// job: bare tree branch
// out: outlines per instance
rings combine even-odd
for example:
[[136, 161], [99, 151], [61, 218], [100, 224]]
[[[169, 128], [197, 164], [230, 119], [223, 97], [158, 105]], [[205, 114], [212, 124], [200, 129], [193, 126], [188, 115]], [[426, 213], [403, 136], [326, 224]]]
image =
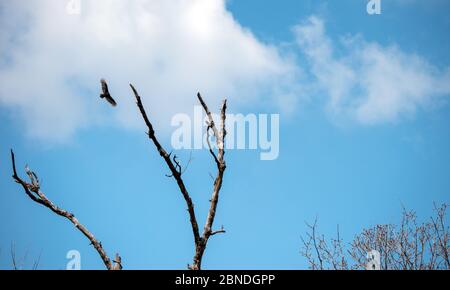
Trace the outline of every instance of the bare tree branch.
[[[221, 131], [218, 130], [215, 124], [214, 120], [210, 111], [208, 107], [204, 101], [200, 93], [198, 93], [197, 96], [208, 118], [208, 122], [207, 131], [208, 135], [207, 141], [209, 148], [209, 150], [215, 161], [220, 172], [220, 167], [224, 167], [225, 165], [223, 158], [224, 156], [224, 145], [226, 134], [226, 130], [225, 126], [226, 116], [227, 101], [225, 99], [222, 105], [221, 114]], [[219, 152], [217, 157], [214, 152], [210, 143], [209, 138], [209, 129], [212, 129], [213, 133], [217, 143]]]
[[195, 242], [196, 246], [198, 246], [201, 244], [199, 230], [197, 220], [195, 214], [194, 205], [181, 177], [181, 173], [177, 169], [166, 150], [162, 146], [156, 137], [155, 132], [143, 106], [141, 99], [137, 91], [131, 83], [130, 86], [135, 96], [137, 105], [148, 129], [148, 136], [154, 144], [161, 156], [165, 161], [169, 168], [171, 172], [171, 177], [174, 177], [185, 200], [187, 205], [191, 224]]
[[446, 228], [444, 223], [445, 213], [447, 207], [448, 206], [444, 205], [439, 208], [434, 204], [434, 208], [437, 215], [436, 220], [432, 218], [431, 219], [435, 233], [438, 243], [440, 249], [439, 254], [443, 257], [448, 269], [450, 269], [450, 263], [448, 239], [449, 239], [448, 229]]
[[39, 266], [41, 258], [42, 252], [40, 252], [38, 257], [36, 261], [33, 263], [33, 267], [32, 268], [33, 270], [37, 270]]
[[[306, 240], [302, 237], [303, 248], [301, 252], [307, 259], [310, 265], [310, 268], [314, 270], [316, 269], [323, 270], [324, 268], [324, 264], [322, 256], [324, 241], [321, 239], [316, 237], [317, 225], [317, 217], [312, 225], [306, 223], [306, 225], [309, 229], [310, 233], [309, 231], [307, 234], [308, 239]], [[313, 250], [315, 254], [312, 253]], [[317, 258], [317, 263], [316, 261]]]
[[210, 235], [211, 236], [213, 236], [217, 234], [226, 233], [226, 232], [223, 226], [222, 226], [220, 230], [212, 231]]
[[114, 262], [112, 270], [122, 270], [123, 266], [122, 268], [122, 260], [119, 254], [116, 253], [116, 254], [115, 258], [113, 262]]
[[[183, 172], [180, 164], [177, 159], [176, 154], [171, 160], [171, 154], [168, 154], [157, 139], [152, 123], [151, 123], [143, 106], [141, 98], [132, 84], [130, 85], [136, 100], [137, 105], [148, 130], [147, 134], [170, 169], [171, 175], [168, 177], [174, 177], [185, 200], [187, 205], [195, 243], [195, 253], [192, 265], [188, 265], [188, 268], [194, 270], [200, 270], [203, 255], [205, 251], [207, 243], [210, 237], [219, 233], [226, 233], [223, 229], [214, 232], [212, 228], [214, 221], [220, 192], [222, 185], [224, 172], [226, 168], [224, 157], [225, 152], [224, 147], [226, 132], [225, 125], [227, 104], [225, 99], [221, 109], [221, 130], [219, 131], [215, 124], [211, 113], [199, 92], [197, 96], [200, 102], [207, 115], [209, 120], [207, 128], [207, 140], [210, 152], [217, 166], [218, 170], [214, 183], [210, 207], [202, 235], [200, 233], [192, 200], [185, 186], [181, 176]], [[218, 154], [216, 155], [210, 143], [209, 136], [209, 130], [212, 130], [218, 146]]]
[[[214, 183], [210, 206], [203, 233], [202, 238], [204, 245], [205, 246], [197, 249], [193, 265], [194, 269], [200, 269], [201, 265], [201, 261], [208, 239], [212, 236], [213, 232], [212, 229], [216, 213], [217, 206], [219, 198], [219, 194], [222, 186], [224, 171], [225, 173], [226, 165], [224, 158], [225, 151], [224, 150], [224, 146], [226, 134], [226, 130], [225, 126], [226, 122], [226, 115], [227, 101], [224, 99], [221, 110], [221, 130], [219, 131], [216, 127], [210, 111], [199, 93], [197, 96], [209, 120], [208, 128], [212, 129], [214, 133], [218, 147], [218, 151], [217, 158], [211, 147], [209, 149], [215, 160], [218, 170]], [[224, 232], [223, 230], [218, 232]]]
[[77, 229], [83, 233], [89, 240], [100, 256], [103, 262], [108, 270], [112, 270], [114, 266], [102, 246], [101, 242], [98, 241], [90, 231], [77, 220], [73, 214], [65, 210], [60, 208], [47, 198], [44, 193], [40, 189], [39, 179], [36, 174], [27, 167], [26, 168], [26, 173], [30, 179], [30, 182], [26, 182], [19, 177], [17, 173], [16, 167], [15, 156], [13, 150], [11, 150], [11, 154], [13, 173], [13, 179], [22, 186], [25, 192], [33, 201], [42, 205], [46, 207], [56, 214], [60, 216], [64, 217], [74, 224]]
[[14, 270], [18, 270], [18, 267], [16, 259], [16, 254], [15, 247], [14, 243], [11, 243], [10, 253], [11, 255], [12, 265]]

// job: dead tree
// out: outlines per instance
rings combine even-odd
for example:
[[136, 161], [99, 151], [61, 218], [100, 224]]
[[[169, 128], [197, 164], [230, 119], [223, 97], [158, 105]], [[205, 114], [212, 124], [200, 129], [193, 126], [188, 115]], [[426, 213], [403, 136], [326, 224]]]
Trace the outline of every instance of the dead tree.
[[[195, 243], [195, 253], [192, 264], [187, 267], [192, 270], [200, 270], [203, 256], [210, 237], [220, 233], [225, 233], [225, 229], [213, 230], [213, 226], [220, 192], [222, 185], [223, 177], [226, 167], [224, 156], [225, 152], [224, 147], [226, 132], [225, 124], [227, 103], [224, 99], [221, 109], [220, 117], [221, 121], [220, 128], [218, 129], [213, 119], [212, 115], [199, 92], [197, 95], [198, 99], [204, 110], [208, 118], [207, 129], [207, 142], [209, 147], [209, 151], [217, 167], [217, 174], [213, 186], [213, 190], [210, 202], [210, 207], [202, 233], [200, 233], [193, 202], [182, 178], [183, 171], [176, 155], [167, 152], [162, 146], [155, 135], [155, 131], [152, 124], [149, 119], [142, 103], [141, 98], [134, 86], [130, 84], [132, 90], [136, 99], [136, 103], [148, 130], [147, 134], [149, 138], [155, 146], [157, 150], [168, 166], [171, 173], [170, 177], [174, 178], [186, 203]], [[218, 151], [216, 155], [210, 141], [210, 130], [217, 144]]]
[[78, 221], [73, 214], [57, 206], [41, 191], [41, 187], [39, 179], [36, 173], [31, 170], [27, 165], [24, 170], [29, 178], [29, 183], [20, 178], [17, 172], [14, 152], [11, 149], [11, 155], [13, 174], [13, 179], [24, 188], [23, 189], [29, 198], [35, 202], [47, 208], [56, 214], [69, 220], [82, 234], [88, 238], [91, 244], [99, 254], [103, 262], [108, 270], [118, 270], [122, 269], [121, 260], [120, 256], [117, 253], [115, 260], [111, 260], [106, 253], [102, 245], [87, 228]]
[[[136, 103], [148, 129], [147, 135], [154, 145], [159, 153], [166, 163], [171, 173], [169, 176], [174, 178], [185, 201], [186, 202], [195, 243], [195, 252], [192, 265], [188, 265], [188, 268], [194, 270], [200, 270], [203, 256], [210, 237], [220, 233], [225, 233], [223, 227], [217, 230], [213, 230], [213, 226], [220, 192], [222, 186], [224, 173], [226, 168], [226, 163], [224, 159], [225, 152], [224, 148], [226, 133], [225, 123], [226, 117], [227, 102], [225, 99], [222, 105], [220, 115], [221, 122], [219, 129], [215, 123], [212, 114], [199, 93], [197, 97], [205, 112], [208, 118], [207, 127], [207, 143], [209, 147], [209, 151], [217, 167], [217, 174], [214, 181], [212, 195], [210, 201], [210, 207], [202, 233], [200, 231], [196, 216], [193, 202], [182, 178], [183, 171], [176, 155], [167, 152], [162, 146], [156, 137], [155, 132], [143, 106], [141, 99], [136, 89], [130, 84], [132, 90], [136, 99]], [[103, 262], [108, 270], [118, 270], [122, 269], [121, 258], [117, 253], [114, 260], [111, 260], [106, 253], [101, 244], [86, 227], [79, 222], [72, 213], [60, 208], [47, 198], [45, 194], [40, 190], [40, 185], [38, 176], [26, 166], [25, 171], [31, 181], [27, 182], [18, 176], [16, 169], [15, 156], [11, 149], [11, 155], [13, 171], [13, 179], [22, 186], [25, 192], [33, 201], [46, 207], [56, 214], [60, 216], [64, 217], [74, 224], [90, 241], [93, 246], [100, 256]], [[216, 153], [211, 144], [210, 137], [214, 137], [218, 149]]]
[[330, 269], [334, 270], [365, 269], [368, 261], [368, 253], [374, 250], [380, 254], [380, 270], [421, 270], [450, 269], [450, 236], [449, 227], [445, 223], [447, 205], [443, 203], [440, 207], [434, 206], [435, 216], [422, 223], [417, 223], [416, 212], [403, 209], [402, 219], [400, 225], [390, 224], [380, 224], [361, 231], [348, 246], [348, 250], [344, 250], [345, 246], [338, 232], [336, 239], [327, 240], [323, 235], [317, 234], [317, 221], [312, 225], [308, 225], [309, 229], [306, 238], [302, 238], [303, 245], [301, 252], [308, 262], [311, 269]]

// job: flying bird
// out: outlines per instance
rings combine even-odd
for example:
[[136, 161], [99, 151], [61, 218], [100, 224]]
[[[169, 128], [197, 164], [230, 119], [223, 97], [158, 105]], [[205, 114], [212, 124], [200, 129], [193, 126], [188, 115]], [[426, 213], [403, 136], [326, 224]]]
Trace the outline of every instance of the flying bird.
[[100, 94], [100, 98], [105, 98], [112, 106], [116, 106], [117, 105], [116, 101], [112, 98], [109, 92], [107, 82], [103, 79], [100, 80], [102, 88], [102, 93]]

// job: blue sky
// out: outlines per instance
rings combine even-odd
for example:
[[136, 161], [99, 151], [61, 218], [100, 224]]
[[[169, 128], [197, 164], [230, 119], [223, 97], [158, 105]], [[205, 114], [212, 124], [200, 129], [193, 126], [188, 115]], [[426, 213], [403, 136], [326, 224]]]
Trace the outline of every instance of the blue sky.
[[[9, 149], [14, 147], [19, 168], [27, 164], [42, 178], [42, 190], [58, 205], [74, 213], [101, 241], [109, 255], [120, 252], [125, 269], [184, 269], [193, 257], [193, 240], [184, 202], [173, 180], [166, 177], [167, 168], [147, 138], [127, 86], [130, 81], [136, 84], [163, 143], [170, 151], [170, 118], [177, 112], [192, 112], [197, 90], [201, 91], [212, 109], [217, 110], [219, 102], [226, 95], [229, 99], [229, 111], [235, 113], [280, 113], [280, 156], [275, 161], [261, 161], [257, 150], [231, 150], [226, 153], [227, 168], [215, 225], [224, 225], [227, 233], [210, 239], [203, 264], [206, 269], [302, 269], [308, 266], [300, 254], [301, 236], [307, 229], [304, 223], [318, 217], [321, 232], [331, 236], [339, 223], [342, 237], [348, 241], [363, 228], [379, 223], [399, 222], [402, 205], [415, 210], [422, 219], [431, 216], [433, 203], [449, 203], [450, 125], [450, 55], [448, 1], [382, 0], [382, 14], [368, 16], [364, 0], [326, 1], [263, 1], [249, 0], [173, 2], [142, 1], [112, 1], [100, 10], [99, 5], [84, 0], [80, 15], [68, 15], [57, 1], [0, 1], [0, 197], [0, 268], [10, 268], [9, 248], [15, 242], [18, 256], [28, 253], [28, 264], [41, 253], [41, 268], [64, 269], [67, 262], [66, 253], [73, 249], [80, 251], [84, 269], [103, 269], [102, 262], [86, 240], [70, 223], [31, 201], [11, 179]], [[185, 180], [195, 202], [199, 223], [205, 222], [212, 186], [209, 172], [214, 172], [214, 164], [206, 150], [195, 150]], [[98, 98], [100, 77], [107, 78], [118, 99], [118, 108], [110, 108]], [[190, 150], [177, 152], [185, 160], [189, 159]]]

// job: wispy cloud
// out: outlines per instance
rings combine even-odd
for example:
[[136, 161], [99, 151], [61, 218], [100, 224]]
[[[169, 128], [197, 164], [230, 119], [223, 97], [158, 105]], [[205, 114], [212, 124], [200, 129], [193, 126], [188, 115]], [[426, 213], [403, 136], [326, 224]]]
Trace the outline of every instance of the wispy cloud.
[[437, 68], [418, 55], [406, 53], [395, 45], [385, 47], [375, 43], [366, 42], [361, 36], [343, 38], [341, 49], [343, 56], [338, 57], [336, 51], [336, 44], [327, 36], [323, 19], [312, 16], [306, 21], [294, 28], [298, 44], [301, 49], [306, 56], [311, 67], [311, 73], [315, 78], [320, 89], [324, 91], [329, 98], [328, 108], [334, 116], [347, 118], [365, 124], [375, 124], [396, 121], [400, 118], [413, 114], [416, 110], [439, 102], [439, 97], [450, 94], [450, 68], [442, 71]]
[[[66, 13], [66, 1], [44, 0], [14, 0], [0, 3], [0, 51], [0, 105], [16, 109], [29, 135], [47, 140], [64, 141], [80, 128], [98, 123], [107, 122], [133, 127], [140, 125], [127, 83], [134, 82], [146, 100], [153, 118], [169, 123], [170, 115], [192, 108], [197, 90], [202, 90], [212, 107], [218, 104], [219, 100], [225, 97], [232, 98], [234, 104], [249, 102], [257, 97], [265, 96], [272, 102], [279, 102], [276, 96], [285, 96], [289, 100], [292, 95], [291, 88], [296, 68], [289, 60], [281, 56], [276, 48], [260, 41], [248, 30], [240, 26], [226, 9], [224, 0], [160, 1], [137, 0], [133, 1], [108, 0], [82, 1], [81, 15], [70, 15]], [[109, 81], [111, 92], [117, 99], [119, 105], [113, 120], [107, 106], [98, 99], [101, 76]]]

